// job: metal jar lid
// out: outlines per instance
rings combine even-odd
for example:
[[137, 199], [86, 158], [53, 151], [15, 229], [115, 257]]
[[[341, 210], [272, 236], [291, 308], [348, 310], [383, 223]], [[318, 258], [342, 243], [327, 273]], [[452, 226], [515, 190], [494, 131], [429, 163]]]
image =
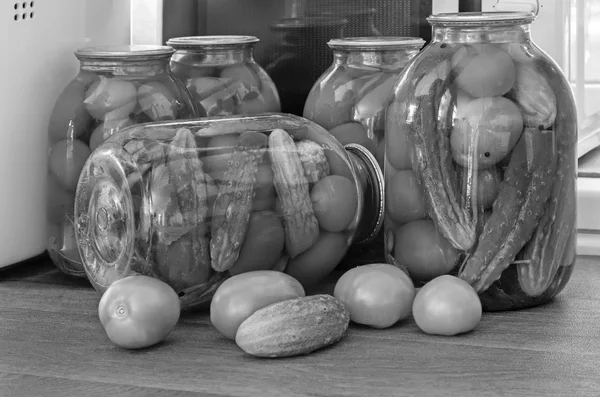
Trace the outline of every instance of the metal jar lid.
[[86, 47], [75, 50], [75, 56], [80, 60], [115, 61], [145, 61], [165, 59], [169, 59], [175, 51], [172, 47], [167, 46], [149, 45], [118, 45], [116, 46]]
[[177, 50], [202, 49], [228, 49], [240, 47], [250, 47], [259, 42], [260, 41], [257, 37], [248, 35], [212, 35], [210, 36], [192, 36], [172, 38], [167, 41], [167, 45], [171, 46]]
[[426, 43], [423, 39], [416, 37], [386, 36], [370, 36], [368, 37], [355, 37], [337, 38], [329, 40], [327, 44], [332, 49], [363, 51], [384, 50], [397, 50], [411, 48], [420, 48]]
[[535, 12], [512, 11], [501, 12], [467, 12], [434, 14], [427, 18], [427, 21], [433, 26], [488, 26], [492, 25], [499, 26], [504, 26], [520, 24], [530, 24], [535, 20], [536, 16]]

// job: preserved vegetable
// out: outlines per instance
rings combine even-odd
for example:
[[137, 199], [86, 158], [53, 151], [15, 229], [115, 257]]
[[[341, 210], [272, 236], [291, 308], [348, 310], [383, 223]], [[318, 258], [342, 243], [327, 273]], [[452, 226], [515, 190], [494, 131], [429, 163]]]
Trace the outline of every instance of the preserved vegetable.
[[[394, 89], [394, 95], [386, 111], [385, 179], [388, 184], [385, 230], [387, 260], [409, 272], [414, 280], [423, 283], [445, 274], [455, 275], [470, 284], [480, 297], [484, 310], [500, 310], [526, 308], [546, 302], [559, 293], [568, 281], [575, 258], [575, 204], [577, 119], [574, 100], [569, 84], [556, 64], [531, 41], [529, 25], [535, 18], [534, 14], [518, 12], [435, 14], [428, 19], [433, 27], [433, 41], [406, 67]], [[432, 226], [419, 228], [420, 237], [415, 237], [418, 224]]]
[[[231, 276], [258, 270], [286, 272], [306, 287], [319, 282], [335, 268], [356, 236], [371, 232], [378, 222], [367, 223], [368, 228], [362, 231], [359, 221], [377, 215], [367, 211], [362, 201], [364, 192], [383, 186], [360, 181], [354, 168], [377, 169], [376, 161], [368, 164], [351, 150], [345, 151], [335, 139], [319, 126], [301, 117], [277, 114], [258, 116], [237, 116], [229, 118], [203, 118], [191, 121], [148, 123], [127, 128], [103, 142], [86, 161], [79, 179], [75, 208], [77, 241], [88, 278], [97, 290], [103, 291], [115, 281], [136, 273], [158, 278], [172, 287], [180, 296], [183, 309], [205, 307], [220, 284]], [[266, 189], [269, 183], [275, 196], [272, 209], [254, 209], [257, 189]], [[319, 169], [327, 169], [329, 174], [310, 185], [301, 160], [319, 162]], [[226, 172], [208, 166], [215, 155], [213, 142], [220, 141], [219, 152]], [[300, 154], [307, 144], [320, 148], [315, 155]], [[323, 208], [336, 201], [341, 203], [324, 216], [320, 215]], [[272, 176], [259, 178], [260, 169], [271, 168]], [[322, 197], [323, 185], [327, 190], [327, 197], [317, 200], [312, 197]]]

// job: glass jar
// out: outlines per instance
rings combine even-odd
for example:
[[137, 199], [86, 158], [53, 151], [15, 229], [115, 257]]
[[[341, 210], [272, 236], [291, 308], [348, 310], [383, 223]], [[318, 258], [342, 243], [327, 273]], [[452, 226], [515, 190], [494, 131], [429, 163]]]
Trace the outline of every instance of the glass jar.
[[169, 69], [169, 60], [174, 50], [163, 46], [115, 46], [109, 47], [90, 47], [79, 49], [74, 53], [80, 62], [80, 69], [77, 75], [64, 89], [56, 101], [49, 121], [48, 136], [47, 214], [48, 234], [47, 250], [53, 263], [66, 274], [85, 277], [75, 242], [73, 226], [73, 206], [78, 178], [81, 170], [90, 153], [108, 137], [123, 128], [134, 124], [162, 120], [171, 120], [195, 117], [197, 113], [188, 93], [171, 75]]
[[[419, 37], [355, 37], [332, 39], [327, 43], [333, 53], [333, 63], [317, 80], [310, 91], [304, 107], [303, 116], [326, 128], [342, 144], [359, 143], [373, 153], [382, 168], [384, 151], [384, 117], [386, 105], [391, 96], [393, 86], [404, 67], [417, 54], [425, 42]], [[385, 260], [383, 232], [372, 239], [355, 243], [349, 251], [342, 267], [351, 267]]]
[[275, 83], [281, 96], [282, 112], [302, 116], [304, 104], [314, 82], [328, 67], [331, 63], [331, 53], [326, 44], [329, 39], [342, 37], [342, 29], [347, 23], [347, 19], [336, 17], [315, 16], [311, 17], [284, 18], [271, 25], [270, 29], [275, 33], [280, 34], [281, 38], [275, 43], [273, 50], [273, 58], [269, 60], [265, 69]]
[[325, 128], [343, 144], [358, 143], [368, 148], [382, 164], [384, 141], [384, 117], [386, 105], [392, 93], [392, 89], [399, 75], [409, 61], [417, 54], [424, 43], [423, 39], [410, 37], [348, 37], [329, 40], [328, 45], [333, 53], [333, 63], [315, 82], [307, 98], [302, 116], [313, 121]]
[[254, 61], [253, 50], [259, 39], [253, 36], [225, 36], [205, 36], [172, 38], [166, 42], [176, 50], [171, 60], [171, 68], [173, 73], [187, 88], [196, 102], [203, 116], [212, 116], [242, 114], [247, 115], [268, 112], [277, 112], [281, 110], [279, 95], [275, 85], [262, 67]]
[[321, 127], [298, 116], [275, 114], [264, 115], [217, 117], [170, 123], [152, 123], [131, 127], [108, 139], [88, 159], [81, 174], [75, 200], [76, 238], [88, 278], [98, 291], [103, 291], [114, 281], [134, 273], [156, 277], [168, 283], [181, 297], [182, 307], [189, 309], [201, 307], [210, 300], [216, 288], [229, 276], [254, 270], [283, 270], [297, 279], [307, 288], [316, 284], [336, 267], [351, 242], [376, 232], [382, 224], [383, 209], [379, 200], [371, 207], [371, 197], [382, 196], [383, 174], [372, 155], [360, 145], [350, 145], [345, 149]]
[[385, 158], [386, 204], [385, 232], [387, 257], [390, 262], [405, 268], [415, 281], [421, 284], [441, 274], [454, 274], [470, 283], [480, 295], [484, 309], [489, 311], [526, 308], [547, 302], [561, 291], [570, 278], [575, 260], [576, 216], [576, 144], [578, 127], [574, 99], [569, 83], [555, 62], [532, 42], [529, 25], [535, 20], [535, 14], [522, 12], [480, 13], [437, 14], [428, 19], [433, 28], [433, 40], [405, 69], [395, 89], [395, 95], [386, 112], [386, 153]]

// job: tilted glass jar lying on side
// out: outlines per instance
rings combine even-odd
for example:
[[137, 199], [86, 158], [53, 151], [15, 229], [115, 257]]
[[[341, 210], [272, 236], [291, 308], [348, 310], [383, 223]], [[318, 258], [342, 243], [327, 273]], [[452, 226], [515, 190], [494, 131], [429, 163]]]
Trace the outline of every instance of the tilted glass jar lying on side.
[[[88, 278], [97, 290], [104, 291], [112, 282], [134, 273], [144, 274], [166, 281], [181, 297], [185, 309], [197, 308], [208, 302], [221, 282], [232, 275], [255, 270], [280, 270], [294, 276], [307, 288], [315, 285], [335, 268], [354, 238], [363, 238], [379, 227], [383, 219], [383, 208], [370, 208], [364, 204], [364, 196], [382, 195], [383, 175], [374, 157], [360, 145], [350, 145], [345, 149], [321, 127], [298, 116], [274, 114], [255, 116], [235, 116], [206, 118], [182, 122], [152, 123], [131, 127], [110, 138], [91, 155], [83, 168], [78, 186], [75, 207], [76, 237]], [[361, 218], [366, 219], [369, 228], [362, 228]], [[378, 222], [368, 222], [374, 216]]]
[[112, 46], [108, 47], [91, 47], [79, 49], [74, 53], [80, 62], [80, 69], [77, 75], [65, 88], [57, 99], [50, 117], [48, 132], [48, 166], [47, 186], [48, 252], [54, 264], [64, 272], [76, 276], [85, 277], [75, 242], [73, 226], [73, 207], [76, 187], [80, 172], [88, 156], [104, 139], [125, 127], [145, 122], [191, 118], [197, 116], [196, 109], [188, 93], [182, 85], [175, 81], [169, 70], [169, 61], [174, 49], [162, 46]]
[[518, 12], [435, 14], [428, 19], [433, 27], [433, 41], [407, 66], [395, 88], [395, 97], [387, 110], [385, 171], [386, 185], [386, 218], [384, 227], [389, 262], [405, 267], [416, 282], [424, 282], [444, 273], [455, 274], [470, 283], [480, 295], [485, 310], [519, 309], [547, 302], [562, 290], [570, 277], [575, 259], [576, 217], [576, 160], [577, 118], [573, 95], [569, 83], [555, 62], [531, 41], [530, 27], [535, 14]]
[[244, 114], [257, 114], [267, 112], [277, 112], [281, 110], [279, 95], [276, 86], [261, 66], [254, 60], [253, 47], [260, 40], [253, 36], [225, 36], [201, 36], [172, 38], [166, 42], [176, 50], [171, 61], [171, 68], [173, 73], [187, 88], [198, 105], [203, 116], [210, 116]]
[[399, 75], [409, 61], [417, 54], [424, 43], [423, 39], [410, 37], [352, 37], [329, 40], [328, 44], [333, 52], [333, 63], [319, 78], [313, 86], [305, 103], [303, 116], [329, 130], [342, 144], [351, 143], [358, 143], [368, 148], [382, 164], [383, 157], [385, 109], [392, 93], [392, 89]]

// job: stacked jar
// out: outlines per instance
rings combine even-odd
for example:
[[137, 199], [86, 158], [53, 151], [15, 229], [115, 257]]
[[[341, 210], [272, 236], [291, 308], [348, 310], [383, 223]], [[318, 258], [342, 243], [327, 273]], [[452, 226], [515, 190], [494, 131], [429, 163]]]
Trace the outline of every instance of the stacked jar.
[[577, 113], [570, 85], [556, 63], [531, 41], [530, 25], [535, 19], [534, 13], [516, 12], [436, 14], [428, 19], [433, 27], [433, 40], [403, 72], [386, 116], [386, 154], [385, 158], [386, 204], [385, 234], [388, 261], [406, 269], [418, 284], [444, 274], [454, 274], [470, 283], [480, 296], [485, 310], [519, 309], [547, 302], [560, 292], [568, 281], [575, 261], [576, 217], [576, 167]]
[[[146, 124], [130, 127], [111, 137], [94, 152], [84, 166], [77, 191], [75, 210], [77, 240], [89, 280], [101, 293], [114, 281], [134, 273], [145, 274], [165, 281], [180, 295], [183, 309], [193, 309], [209, 302], [219, 284], [232, 275], [259, 270], [277, 270], [293, 276], [306, 288], [316, 285], [335, 268], [353, 240], [372, 231], [361, 229], [357, 220], [374, 216], [362, 205], [365, 192], [382, 189], [382, 180], [375, 176], [378, 166], [370, 161], [363, 147], [344, 148], [321, 127], [298, 116], [270, 114], [253, 116], [210, 117], [189, 121]], [[230, 143], [213, 147], [211, 142], [228, 135]]]
[[91, 47], [79, 49], [74, 53], [80, 62], [80, 69], [77, 75], [64, 89], [55, 103], [50, 119], [48, 133], [48, 175], [47, 184], [48, 252], [55, 265], [65, 273], [84, 277], [84, 272], [76, 245], [73, 224], [73, 208], [76, 188], [81, 170], [90, 153], [108, 137], [123, 128], [138, 123], [196, 117], [198, 113], [186, 89], [173, 78], [169, 70], [169, 62], [174, 50], [164, 46], [113, 46], [109, 47]]
[[281, 110], [279, 95], [276, 86], [266, 72], [254, 59], [253, 50], [259, 39], [253, 36], [242, 36], [226, 35], [224, 36], [211, 36], [181, 37], [168, 40], [167, 44], [175, 49], [171, 62], [172, 72], [187, 88], [198, 106], [202, 116], [221, 116], [239, 114], [245, 115], [269, 112], [277, 112]]

